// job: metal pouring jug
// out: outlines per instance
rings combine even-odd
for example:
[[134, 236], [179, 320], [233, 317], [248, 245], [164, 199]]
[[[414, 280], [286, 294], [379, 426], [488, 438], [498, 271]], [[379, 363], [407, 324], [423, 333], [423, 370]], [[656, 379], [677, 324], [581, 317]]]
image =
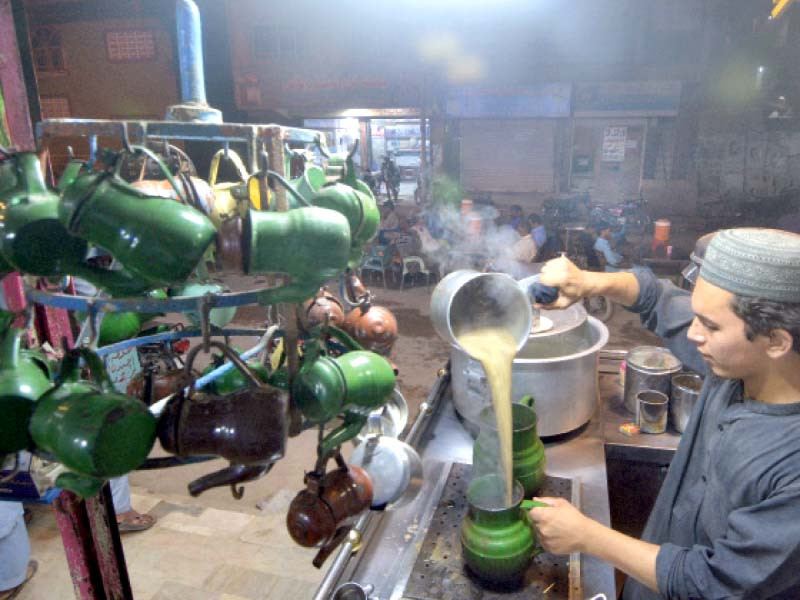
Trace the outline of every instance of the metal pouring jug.
[[51, 382], [38, 364], [31, 360], [24, 360], [20, 347], [23, 331], [19, 329], [9, 329], [0, 342], [0, 455], [19, 451], [31, 447], [32, 441], [28, 432], [28, 427], [37, 399], [51, 387]]
[[522, 485], [514, 481], [512, 503], [507, 507], [503, 501], [504, 487], [501, 477], [495, 474], [474, 478], [467, 489], [468, 513], [462, 524], [461, 533], [462, 555], [470, 570], [481, 578], [493, 583], [512, 583], [520, 580], [537, 552], [535, 533], [526, 511], [537, 506], [548, 506], [544, 503], [523, 499]]
[[482, 273], [471, 270], [459, 270], [449, 274], [438, 283], [432, 294], [430, 308], [432, 323], [437, 334], [452, 345], [458, 346], [457, 338], [461, 334], [482, 327], [501, 327], [507, 329], [517, 343], [517, 350], [521, 349], [527, 341], [532, 328], [532, 313], [531, 304], [527, 294], [511, 276], [499, 273]]
[[[231, 485], [259, 477], [269, 470], [270, 466], [284, 455], [288, 433], [286, 394], [262, 382], [231, 348], [213, 340], [209, 345], [221, 351], [245, 377], [248, 387], [223, 395], [196, 391], [193, 378], [188, 392], [182, 392], [168, 402], [158, 422], [158, 436], [164, 449], [179, 456], [193, 456], [216, 455], [231, 461], [231, 466], [189, 483], [189, 492], [196, 496], [211, 487]], [[199, 345], [189, 351], [186, 361], [186, 379], [190, 378], [195, 358], [203, 346]]]
[[[155, 440], [156, 420], [139, 400], [114, 391], [113, 385], [99, 357], [86, 347], [68, 352], [62, 362], [58, 385], [38, 399], [30, 424], [30, 434], [37, 448], [51, 454], [72, 472], [60, 475], [55, 485], [69, 489], [84, 497], [96, 494], [105, 479], [120, 476], [138, 467], [146, 458]], [[80, 361], [83, 357], [91, 372], [91, 381], [81, 380]]]
[[[537, 416], [533, 409], [534, 399], [530, 396], [526, 396], [517, 403], [512, 404], [512, 422], [513, 476], [522, 486], [525, 498], [532, 497], [544, 482], [546, 462], [544, 446], [537, 433]], [[499, 445], [496, 418], [492, 407], [488, 406], [481, 411], [480, 418], [481, 427], [480, 432], [473, 446], [473, 468], [475, 475], [497, 473], [498, 469]]]

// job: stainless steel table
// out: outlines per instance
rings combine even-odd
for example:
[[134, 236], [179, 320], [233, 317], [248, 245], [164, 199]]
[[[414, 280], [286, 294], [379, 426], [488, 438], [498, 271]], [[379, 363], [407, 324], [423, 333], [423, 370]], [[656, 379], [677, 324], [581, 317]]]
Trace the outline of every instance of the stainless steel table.
[[[450, 468], [453, 462], [471, 463], [473, 439], [464, 428], [455, 412], [450, 398], [448, 377], [440, 379], [423, 407], [428, 409], [428, 422], [418, 421], [408, 436], [422, 455], [425, 472], [425, 482], [416, 500], [397, 511], [382, 513], [368, 513], [359, 523], [360, 536], [353, 535], [333, 561], [315, 599], [328, 598], [337, 585], [347, 581], [374, 585], [373, 595], [381, 600], [397, 600], [401, 599]], [[546, 441], [547, 472], [551, 475], [573, 479], [580, 487], [581, 507], [585, 514], [607, 525], [610, 521], [605, 466], [602, 411], [599, 399], [597, 416], [581, 429], [557, 441]], [[582, 597], [588, 598], [602, 592], [609, 598], [615, 598], [614, 574], [611, 566], [588, 556], [580, 556]], [[358, 552], [350, 555], [359, 546]]]

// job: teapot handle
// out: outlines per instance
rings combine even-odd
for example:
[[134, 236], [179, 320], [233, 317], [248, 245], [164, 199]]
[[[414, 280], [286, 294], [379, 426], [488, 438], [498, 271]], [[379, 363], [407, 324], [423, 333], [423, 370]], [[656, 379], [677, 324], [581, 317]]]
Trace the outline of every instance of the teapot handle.
[[79, 378], [80, 359], [83, 358], [89, 368], [91, 380], [104, 390], [109, 390], [113, 388], [113, 384], [100, 357], [87, 347], [78, 347], [67, 352], [62, 361], [58, 378], [59, 382], [68, 381], [77, 381]]
[[[259, 389], [266, 387], [257, 376], [243, 360], [228, 346], [220, 342], [212, 340], [208, 342], [208, 346], [216, 348], [240, 370], [252, 387]], [[195, 379], [192, 375], [192, 371], [193, 363], [199, 351], [203, 349], [203, 345], [201, 344], [191, 349], [187, 356], [184, 372], [187, 379], [191, 379], [190, 396], [195, 389]]]
[[534, 500], [530, 500], [526, 499], [521, 502], [520, 508], [527, 511], [533, 508], [546, 508], [552, 506], [540, 501]]
[[219, 166], [222, 158], [226, 157], [233, 163], [241, 182], [247, 182], [249, 177], [243, 162], [238, 154], [234, 150], [224, 148], [217, 151], [213, 156], [210, 165], [208, 183], [213, 188], [216, 183]]
[[[177, 184], [170, 171], [159, 157], [153, 151], [143, 146], [133, 144], [130, 148], [130, 152], [134, 154], [139, 153], [143, 154], [147, 157], [155, 161], [173, 188], [176, 193], [178, 201], [182, 204], [189, 205], [184, 192]], [[113, 175], [118, 178], [122, 162], [121, 160], [117, 160], [114, 168]]]
[[532, 409], [534, 408], [535, 398], [531, 395], [524, 395], [519, 401], [519, 403]]

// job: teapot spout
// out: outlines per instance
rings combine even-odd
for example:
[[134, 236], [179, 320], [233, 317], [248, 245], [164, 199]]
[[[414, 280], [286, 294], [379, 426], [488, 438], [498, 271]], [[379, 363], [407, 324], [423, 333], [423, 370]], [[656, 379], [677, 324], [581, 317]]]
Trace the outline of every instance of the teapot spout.
[[254, 480], [260, 478], [270, 470], [274, 463], [269, 461], [269, 463], [247, 464], [232, 464], [228, 467], [201, 477], [189, 483], [188, 488], [190, 494], [195, 497], [199, 495], [210, 488], [236, 484]]

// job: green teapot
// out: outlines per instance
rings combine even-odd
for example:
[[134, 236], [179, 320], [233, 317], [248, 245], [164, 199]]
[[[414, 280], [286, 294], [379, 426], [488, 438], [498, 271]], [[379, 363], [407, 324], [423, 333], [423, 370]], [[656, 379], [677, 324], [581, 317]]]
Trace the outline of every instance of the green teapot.
[[[37, 449], [49, 453], [72, 472], [60, 475], [56, 481], [56, 486], [68, 489], [83, 497], [95, 496], [107, 478], [120, 476], [138, 467], [147, 457], [156, 437], [156, 420], [143, 403], [132, 397], [116, 392], [99, 357], [85, 347], [69, 352], [63, 360], [57, 386], [42, 396], [37, 403], [30, 420], [29, 431]], [[80, 374], [80, 358], [85, 360], [91, 371], [91, 381], [82, 380]]]
[[363, 247], [374, 238], [378, 231], [380, 222], [380, 214], [375, 200], [371, 192], [364, 193], [358, 189], [342, 183], [338, 183], [322, 187], [309, 201], [312, 205], [335, 210], [346, 217], [350, 226], [351, 238], [351, 254], [347, 265], [352, 268], [358, 267], [363, 254]]
[[[321, 168], [311, 165], [306, 168], [301, 176], [291, 180], [290, 185], [310, 204], [313, 197], [326, 183], [326, 177], [325, 173]], [[291, 208], [298, 208], [301, 206], [297, 200], [292, 194], [288, 194], [287, 197]]]
[[17, 270], [27, 274], [51, 277], [75, 274], [116, 295], [130, 295], [143, 292], [149, 287], [124, 270], [112, 271], [91, 267], [84, 262], [88, 248], [85, 241], [71, 235], [59, 220], [59, 196], [45, 185], [39, 158], [34, 153], [20, 153], [11, 157], [0, 166], [1, 171], [14, 170], [16, 187], [2, 191], [3, 213], [0, 222], [0, 273]]
[[216, 236], [216, 229], [208, 217], [185, 202], [184, 195], [162, 162], [150, 151], [141, 147], [133, 147], [136, 151], [145, 153], [159, 164], [178, 195], [179, 202], [159, 196], [151, 196], [130, 185], [119, 176], [118, 171], [122, 161], [118, 160], [115, 168], [101, 173], [81, 173], [63, 190], [59, 210], [59, 217], [63, 225], [74, 235], [106, 249], [129, 271], [138, 277], [144, 284], [144, 289], [167, 286], [184, 281], [193, 271]]
[[[546, 462], [544, 446], [537, 433], [537, 416], [533, 409], [533, 398], [527, 395], [518, 403], [512, 404], [512, 444], [513, 476], [523, 487], [524, 497], [529, 498], [535, 494], [544, 482]], [[481, 427], [473, 447], [473, 465], [475, 473], [492, 473], [498, 470], [497, 458], [499, 454], [498, 436], [495, 416], [492, 406], [487, 406], [480, 413], [479, 420]]]
[[347, 267], [350, 251], [350, 228], [347, 220], [340, 212], [318, 207], [304, 207], [285, 212], [249, 211], [243, 223], [242, 242], [243, 271], [249, 274], [272, 273], [283, 273], [291, 276], [291, 283], [262, 292], [260, 302], [265, 304], [302, 302], [314, 295], [319, 287], [328, 280], [336, 277]]
[[51, 382], [38, 363], [23, 356], [21, 349], [22, 329], [9, 329], [0, 342], [0, 455], [19, 451], [31, 447], [31, 439], [28, 433], [28, 425], [37, 399], [51, 387]]
[[473, 479], [467, 490], [468, 514], [462, 523], [461, 536], [462, 556], [471, 571], [488, 582], [509, 584], [520, 581], [538, 550], [536, 546], [536, 536], [527, 513], [532, 507], [547, 507], [544, 503], [523, 499], [522, 487], [519, 482], [514, 481], [512, 504], [507, 506], [504, 498], [505, 488], [501, 477], [495, 473]]

